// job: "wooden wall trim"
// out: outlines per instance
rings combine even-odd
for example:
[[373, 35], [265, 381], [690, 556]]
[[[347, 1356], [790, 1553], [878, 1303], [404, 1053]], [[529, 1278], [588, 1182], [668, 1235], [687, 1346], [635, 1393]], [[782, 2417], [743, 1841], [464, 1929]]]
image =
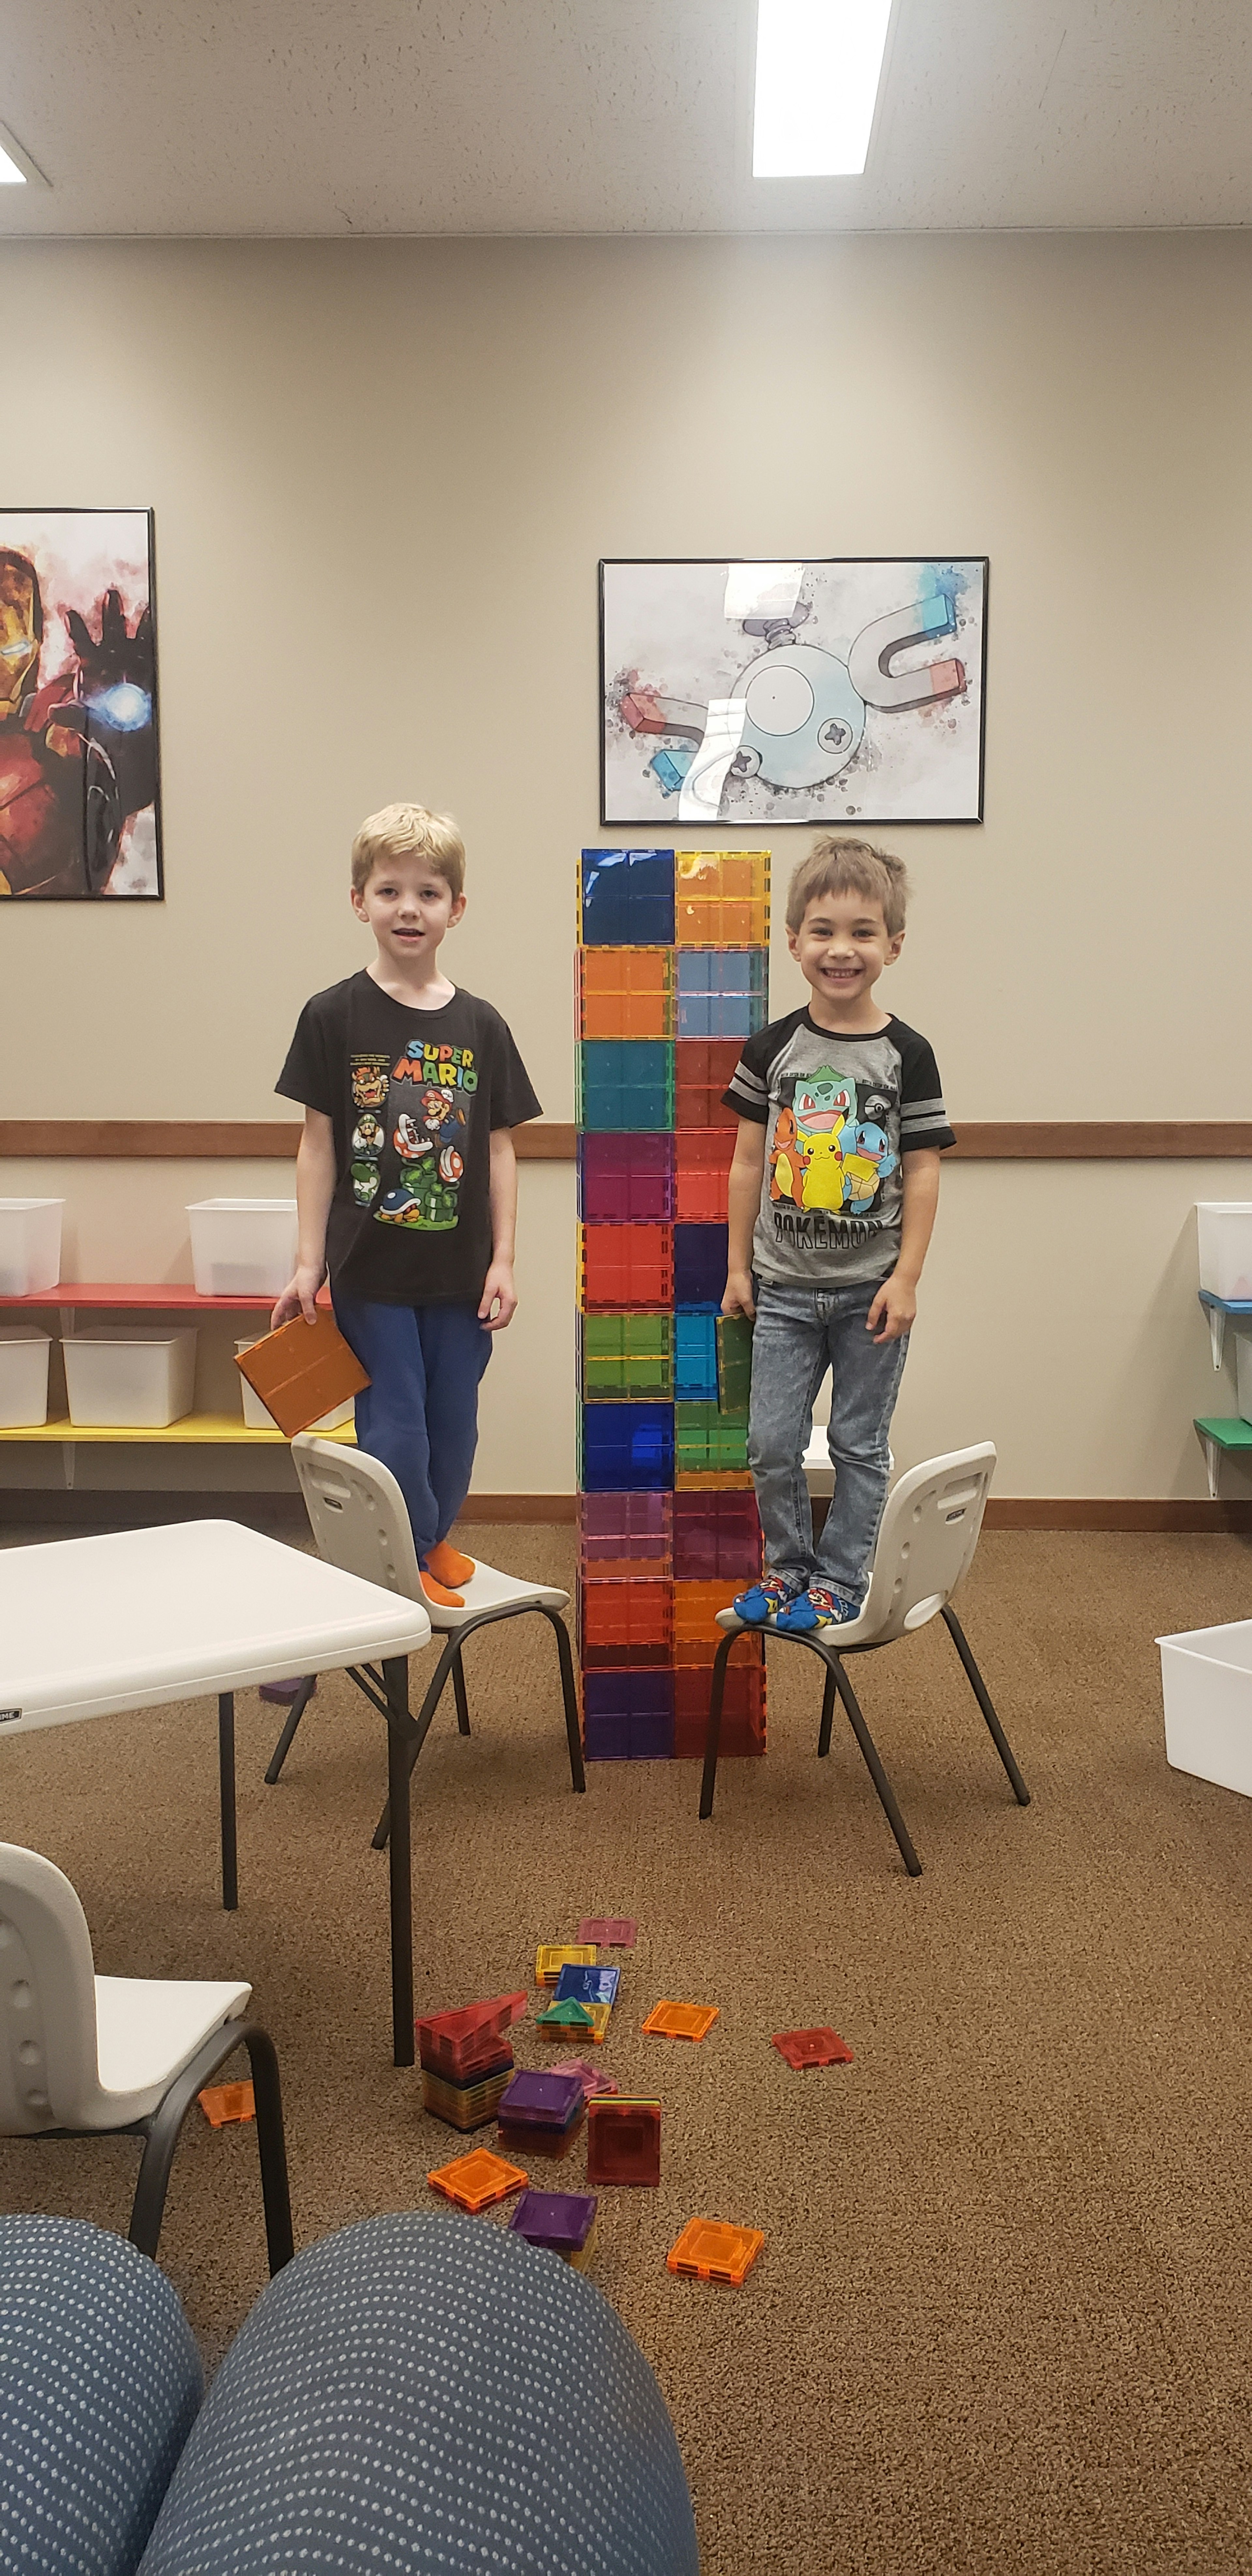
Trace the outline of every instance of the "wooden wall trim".
[[[282, 1121], [120, 1121], [0, 1120], [0, 1158], [53, 1159], [293, 1159], [300, 1132], [298, 1122]], [[1251, 1120], [1223, 1122], [1033, 1123], [961, 1123], [952, 1159], [990, 1161], [1206, 1160], [1252, 1158]], [[577, 1133], [572, 1123], [538, 1121], [514, 1131], [520, 1161], [573, 1161]]]
[[[294, 1160], [301, 1131], [299, 1121], [280, 1119], [268, 1121], [123, 1121], [0, 1120], [0, 1158], [39, 1159], [229, 1159]], [[568, 1123], [538, 1122], [514, 1131], [518, 1160], [559, 1161], [574, 1159], [576, 1129]]]
[[[990, 1532], [1094, 1531], [1252, 1536], [1252, 1500], [993, 1498], [987, 1505], [985, 1528]], [[73, 1491], [10, 1487], [0, 1489], [0, 1526], [85, 1525], [116, 1528], [203, 1517], [207, 1497], [203, 1491], [86, 1488]], [[470, 1494], [457, 1524], [571, 1525], [577, 1520], [577, 1498], [572, 1494]], [[282, 1524], [307, 1526], [303, 1503], [297, 1492], [252, 1492], [237, 1495], [213, 1492], [213, 1511], [259, 1526]]]

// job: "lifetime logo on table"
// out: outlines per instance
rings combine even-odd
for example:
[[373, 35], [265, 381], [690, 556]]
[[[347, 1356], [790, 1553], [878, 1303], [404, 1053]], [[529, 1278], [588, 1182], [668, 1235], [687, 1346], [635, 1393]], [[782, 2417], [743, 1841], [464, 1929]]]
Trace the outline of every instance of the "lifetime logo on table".
[[19, 1706], [0, 1709], [0, 1724], [6, 1724], [20, 1721], [22, 1714], [22, 1710]]

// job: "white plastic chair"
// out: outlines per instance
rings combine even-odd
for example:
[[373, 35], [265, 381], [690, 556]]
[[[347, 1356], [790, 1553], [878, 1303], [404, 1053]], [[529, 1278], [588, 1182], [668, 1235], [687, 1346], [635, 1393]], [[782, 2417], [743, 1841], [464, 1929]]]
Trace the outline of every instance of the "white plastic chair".
[[727, 1632], [715, 1656], [700, 1808], [702, 1820], [712, 1814], [726, 1662], [737, 1637], [744, 1635], [779, 1643], [806, 1646], [827, 1666], [818, 1743], [819, 1758], [829, 1753], [836, 1695], [842, 1701], [908, 1873], [918, 1877], [922, 1869], [842, 1661], [846, 1655], [880, 1649], [941, 1615], [949, 1631], [1019, 1805], [1029, 1805], [1029, 1794], [950, 1599], [972, 1563], [996, 1462], [995, 1446], [988, 1442], [920, 1464], [900, 1478], [889, 1497], [878, 1536], [869, 1589], [856, 1620], [807, 1634], [749, 1628], [729, 1609], [718, 1614], [718, 1625]]
[[127, 2133], [146, 2139], [129, 2228], [130, 2241], [151, 2258], [156, 2255], [172, 2160], [184, 2118], [201, 2089], [240, 2046], [247, 2048], [252, 2070], [270, 2274], [291, 2259], [293, 2248], [279, 2073], [272, 2041], [259, 2024], [243, 2018], [252, 1990], [248, 1983], [184, 1982], [96, 1977], [87, 1919], [72, 1884], [50, 1860], [26, 1848], [0, 1843], [0, 2135], [29, 2137]]
[[[291, 1451], [320, 1555], [329, 1563], [425, 1605], [433, 1628], [448, 1639], [417, 1717], [409, 1758], [410, 1775], [450, 1677], [462, 1736], [471, 1732], [462, 1656], [466, 1639], [480, 1627], [534, 1612], [548, 1620], [556, 1639], [573, 1790], [584, 1792], [585, 1780], [575, 1679], [568, 1631], [561, 1616], [570, 1596], [556, 1587], [524, 1582], [480, 1562], [462, 1590], [465, 1607], [457, 1609], [431, 1602], [423, 1590], [408, 1512], [399, 1483], [384, 1462], [305, 1431], [291, 1440]], [[265, 1777], [271, 1785], [277, 1781], [303, 1712], [307, 1691], [295, 1699]], [[351, 1669], [351, 1676], [372, 1700], [383, 1683], [372, 1667]], [[385, 1847], [389, 1828], [389, 1801], [372, 1840], [376, 1849]]]

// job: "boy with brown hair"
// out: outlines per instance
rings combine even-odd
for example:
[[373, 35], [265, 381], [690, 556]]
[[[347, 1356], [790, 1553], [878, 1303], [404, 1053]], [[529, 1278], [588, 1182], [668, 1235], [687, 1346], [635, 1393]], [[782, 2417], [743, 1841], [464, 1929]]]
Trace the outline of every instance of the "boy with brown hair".
[[452, 820], [414, 804], [393, 804], [367, 819], [352, 844], [351, 899], [356, 917], [373, 932], [376, 953], [367, 967], [306, 1003], [276, 1089], [304, 1105], [305, 1121], [297, 1158], [298, 1252], [296, 1272], [272, 1312], [275, 1327], [302, 1312], [310, 1321], [329, 1266], [336, 1323], [372, 1380], [355, 1404], [358, 1445], [391, 1468], [405, 1495], [425, 1591], [436, 1604], [457, 1607], [475, 1566], [447, 1540], [468, 1491], [476, 1446], [478, 1388], [497, 1332], [508, 1325], [518, 1305], [513, 1274], [518, 1184], [511, 1129], [542, 1113], [509, 1029], [493, 1006], [452, 985], [440, 969], [438, 949], [465, 911], [463, 842]]
[[[748, 1453], [765, 1543], [766, 1573], [732, 1605], [750, 1623], [803, 1632], [852, 1621], [863, 1603], [889, 1479], [888, 1433], [917, 1304], [917, 1288], [937, 1209], [941, 1150], [953, 1144], [931, 1046], [877, 1003], [874, 987], [903, 947], [908, 886], [903, 862], [865, 842], [826, 837], [794, 869], [786, 915], [789, 949], [810, 988], [809, 1003], [749, 1038], [724, 1100], [740, 1118], [729, 1186], [729, 1254], [723, 1312], [754, 1318]], [[828, 1366], [833, 1374], [829, 1442], [835, 1494], [816, 1546], [803, 1463], [814, 1401]]]

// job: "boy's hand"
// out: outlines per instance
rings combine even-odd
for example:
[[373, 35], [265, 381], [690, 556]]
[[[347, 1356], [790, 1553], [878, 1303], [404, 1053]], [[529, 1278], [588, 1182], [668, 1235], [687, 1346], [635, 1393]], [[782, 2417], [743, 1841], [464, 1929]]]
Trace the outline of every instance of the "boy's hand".
[[327, 1275], [326, 1266], [323, 1262], [320, 1266], [298, 1265], [295, 1274], [277, 1300], [271, 1315], [271, 1330], [277, 1329], [300, 1313], [310, 1325], [316, 1318], [316, 1297]]
[[741, 1314], [751, 1321], [756, 1313], [751, 1273], [746, 1271], [730, 1271], [721, 1303], [721, 1314], [728, 1316]]
[[877, 1344], [884, 1344], [903, 1337], [914, 1323], [917, 1309], [917, 1288], [893, 1272], [881, 1285], [871, 1305], [867, 1318], [867, 1327]]
[[478, 1310], [478, 1318], [488, 1332], [494, 1332], [506, 1328], [516, 1312], [518, 1301], [511, 1262], [495, 1260], [489, 1268]]

